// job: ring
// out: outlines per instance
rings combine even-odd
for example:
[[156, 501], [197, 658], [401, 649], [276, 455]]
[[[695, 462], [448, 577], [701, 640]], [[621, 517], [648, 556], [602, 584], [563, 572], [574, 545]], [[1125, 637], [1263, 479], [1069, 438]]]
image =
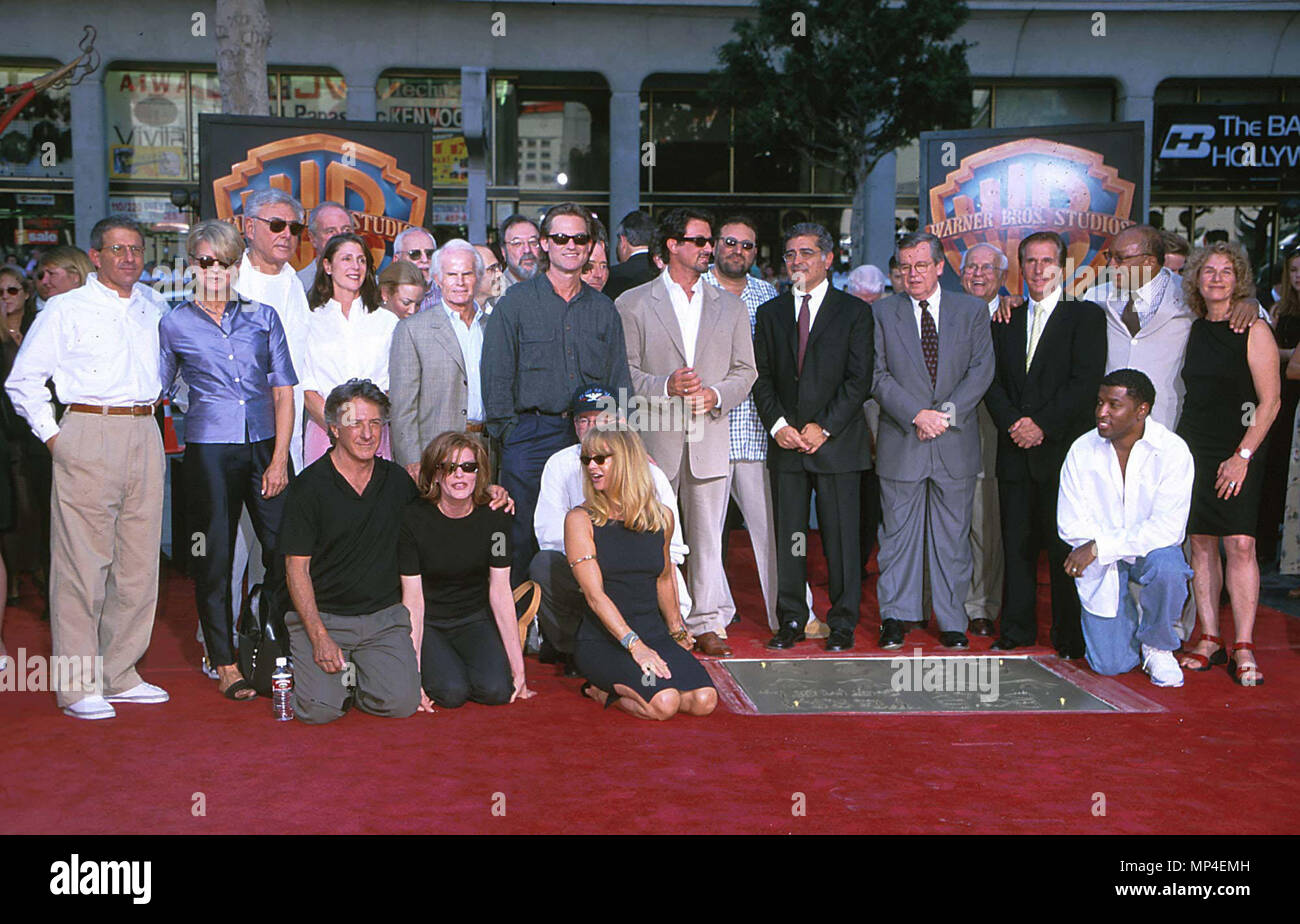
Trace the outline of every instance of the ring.
[[1235, 488], [1237, 483], [1233, 481], [1229, 481], [1231, 482], [1228, 482], [1228, 486], [1231, 488]]

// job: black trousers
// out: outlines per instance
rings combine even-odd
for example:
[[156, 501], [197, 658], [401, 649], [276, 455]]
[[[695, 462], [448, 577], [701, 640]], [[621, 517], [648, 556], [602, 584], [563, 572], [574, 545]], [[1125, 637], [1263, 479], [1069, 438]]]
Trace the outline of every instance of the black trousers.
[[498, 628], [490, 615], [486, 614], [464, 625], [454, 628], [446, 628], [425, 622], [421, 651], [420, 671], [422, 687], [435, 704], [448, 708], [458, 708], [468, 701], [491, 705], [507, 704], [513, 692], [513, 681], [509, 664]]
[[879, 480], [874, 469], [869, 469], [861, 472], [860, 503], [860, 554], [861, 565], [864, 570], [878, 541], [878, 530], [881, 520], [881, 501]]
[[999, 478], [998, 487], [1005, 561], [1005, 600], [1001, 616], [1000, 636], [1018, 645], [1036, 644], [1037, 628], [1036, 612], [1038, 563], [1041, 550], [1048, 553], [1052, 614], [1051, 643], [1059, 650], [1083, 651], [1084, 647], [1080, 617], [1080, 605], [1074, 580], [1064, 572], [1063, 564], [1071, 549], [1059, 536], [1057, 526], [1058, 479], [1013, 481]]
[[563, 552], [552, 550], [541, 550], [533, 557], [528, 576], [540, 586], [542, 601], [538, 611], [538, 617], [543, 637], [560, 652], [572, 656], [578, 626], [590, 611], [583, 593]]
[[821, 540], [827, 563], [831, 604], [826, 620], [831, 629], [854, 629], [858, 621], [862, 592], [862, 571], [859, 544], [860, 495], [862, 472], [828, 474], [771, 470], [778, 585], [777, 618], [780, 625], [802, 628], [807, 620], [805, 589], [807, 577], [807, 551], [810, 501], [814, 488]]
[[231, 571], [234, 547], [241, 511], [246, 506], [261, 547], [266, 574], [262, 594], [263, 617], [282, 627], [286, 595], [283, 556], [276, 554], [287, 489], [273, 498], [262, 497], [261, 478], [272, 459], [274, 439], [242, 444], [190, 443], [185, 447], [184, 468], [187, 535], [172, 538], [174, 543], [188, 543], [192, 554], [191, 571], [195, 584], [197, 607], [210, 662], [215, 666], [236, 663], [233, 648], [234, 615], [231, 594]]

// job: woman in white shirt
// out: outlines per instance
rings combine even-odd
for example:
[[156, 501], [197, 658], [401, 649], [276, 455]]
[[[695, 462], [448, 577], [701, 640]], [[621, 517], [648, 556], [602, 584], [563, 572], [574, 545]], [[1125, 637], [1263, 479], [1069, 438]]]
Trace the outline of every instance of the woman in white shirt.
[[[319, 262], [316, 277], [307, 297], [311, 315], [302, 380], [307, 417], [304, 436], [304, 464], [308, 466], [331, 448], [324, 416], [324, 401], [332, 389], [351, 379], [368, 379], [386, 392], [389, 386], [388, 358], [391, 336], [399, 320], [394, 313], [381, 309], [381, 296], [374, 277], [371, 255], [361, 236], [344, 232], [329, 239]], [[378, 454], [385, 459], [392, 459], [388, 429], [385, 425]]]

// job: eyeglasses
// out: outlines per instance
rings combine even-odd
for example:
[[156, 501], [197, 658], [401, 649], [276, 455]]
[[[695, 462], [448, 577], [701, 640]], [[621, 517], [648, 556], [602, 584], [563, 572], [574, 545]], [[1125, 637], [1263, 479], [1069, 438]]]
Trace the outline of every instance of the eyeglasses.
[[525, 239], [519, 239], [517, 238], [506, 241], [506, 246], [514, 248], [525, 248], [530, 250], [537, 249], [540, 245], [540, 238], [536, 237]]
[[494, 262], [485, 266], [483, 271], [486, 273], [498, 273], [502, 271], [502, 269], [499, 263]]
[[115, 244], [104, 248], [115, 256], [120, 256], [124, 253], [128, 252], [134, 256], [141, 256], [144, 251], [143, 245], [131, 245]]
[[476, 461], [466, 461], [458, 463], [450, 462], [440, 463], [439, 468], [445, 473], [449, 475], [459, 469], [466, 474], [476, 474], [479, 468], [479, 463]]
[[913, 273], [924, 274], [937, 265], [934, 261], [922, 261], [917, 263], [907, 264], [898, 263], [898, 269], [902, 275], [907, 276]]
[[432, 259], [436, 249], [432, 248], [422, 249], [417, 248], [399, 252], [410, 256], [413, 260], [424, 259]]
[[711, 238], [701, 235], [690, 237], [680, 237], [672, 238], [683, 243], [690, 243], [699, 248], [703, 248], [711, 243]]
[[1155, 255], [1149, 252], [1142, 252], [1126, 255], [1122, 255], [1110, 249], [1101, 252], [1101, 256], [1104, 262], [1108, 264], [1113, 263], [1125, 264], [1131, 261]]
[[798, 259], [810, 259], [820, 253], [820, 250], [805, 248], [797, 250], [789, 250], [783, 253], [783, 259], [787, 262], [792, 262]]
[[612, 457], [613, 453], [602, 453], [590, 456], [584, 455], [580, 455], [579, 459], [583, 466], [587, 466], [594, 461], [597, 465], [602, 466]]
[[732, 237], [720, 238], [719, 243], [731, 248], [738, 247], [745, 251], [750, 251], [756, 248], [756, 242], [747, 240], [742, 241]]
[[294, 221], [290, 222], [280, 218], [266, 219], [259, 216], [251, 216], [256, 220], [261, 221], [267, 224], [270, 231], [275, 234], [279, 234], [288, 228], [292, 236], [297, 237], [301, 235], [306, 226], [302, 222]]
[[554, 243], [562, 246], [567, 244], [571, 241], [580, 246], [585, 246], [591, 239], [591, 235], [586, 233], [580, 233], [571, 235], [562, 233], [550, 233], [545, 236]]
[[10, 296], [14, 296], [24, 291], [20, 286], [8, 286], [0, 290], [0, 293], [6, 294]]
[[201, 256], [193, 258], [193, 263], [203, 269], [208, 269], [215, 265], [220, 265], [223, 269], [227, 269], [234, 264], [231, 262], [224, 261], [214, 256]]

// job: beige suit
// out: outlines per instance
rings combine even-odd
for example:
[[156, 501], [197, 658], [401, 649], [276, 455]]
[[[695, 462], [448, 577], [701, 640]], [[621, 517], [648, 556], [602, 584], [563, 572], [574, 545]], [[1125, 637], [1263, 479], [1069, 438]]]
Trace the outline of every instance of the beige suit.
[[465, 359], [441, 302], [428, 310], [419, 312], [400, 321], [394, 330], [391, 343], [389, 364], [391, 412], [391, 442], [395, 461], [403, 465], [419, 462], [424, 448], [439, 434], [449, 430], [465, 432], [467, 420], [468, 384]]
[[[630, 423], [637, 427], [651, 456], [668, 477], [678, 496], [686, 539], [691, 551], [687, 560], [688, 584], [695, 603], [687, 625], [694, 634], [711, 631], [726, 636], [721, 610], [727, 597], [722, 576], [721, 534], [726, 511], [729, 462], [729, 411], [746, 398], [757, 376], [748, 311], [740, 298], [698, 280], [703, 296], [693, 358], [687, 356], [680, 324], [662, 277], [621, 294], [616, 303], [622, 319], [630, 374], [641, 407], [627, 408]], [[666, 384], [672, 372], [690, 365], [706, 387], [714, 388], [720, 401], [712, 411], [694, 416], [685, 410], [681, 399], [666, 397]]]

